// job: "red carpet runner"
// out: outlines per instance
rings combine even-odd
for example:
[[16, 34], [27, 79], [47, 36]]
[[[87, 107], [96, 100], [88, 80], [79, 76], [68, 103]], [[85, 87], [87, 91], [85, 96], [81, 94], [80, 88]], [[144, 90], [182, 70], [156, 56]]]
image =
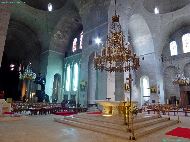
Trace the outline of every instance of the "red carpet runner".
[[55, 115], [56, 115], [69, 116], [74, 114], [78, 114], [74, 112], [56, 112]]
[[190, 139], [190, 129], [189, 128], [185, 128], [177, 127], [177, 128], [173, 130], [166, 133], [166, 135], [170, 135], [180, 137], [186, 138]]
[[102, 112], [87, 112], [87, 114], [102, 114]]

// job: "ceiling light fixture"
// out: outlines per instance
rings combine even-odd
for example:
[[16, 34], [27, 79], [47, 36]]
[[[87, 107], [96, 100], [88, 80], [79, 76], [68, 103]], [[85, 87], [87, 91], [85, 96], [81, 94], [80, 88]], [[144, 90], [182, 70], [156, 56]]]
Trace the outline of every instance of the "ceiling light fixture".
[[103, 42], [101, 40], [98, 36], [95, 40], [95, 43], [98, 45]]
[[50, 13], [53, 9], [53, 7], [51, 3], [49, 3], [48, 6], [48, 11], [50, 11]]
[[155, 7], [154, 12], [155, 14], [159, 14], [159, 8], [157, 7]]

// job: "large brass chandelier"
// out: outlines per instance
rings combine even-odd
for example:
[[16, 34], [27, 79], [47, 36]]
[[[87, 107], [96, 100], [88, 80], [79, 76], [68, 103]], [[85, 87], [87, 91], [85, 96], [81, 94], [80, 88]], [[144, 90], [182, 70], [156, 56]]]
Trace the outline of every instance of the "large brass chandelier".
[[174, 86], [175, 84], [182, 85], [190, 85], [190, 80], [187, 76], [186, 78], [183, 74], [177, 74], [174, 80], [173, 81]]
[[[126, 104], [127, 102], [123, 101], [124, 106], [123, 110], [124, 118], [124, 124], [127, 124], [129, 129], [129, 113], [130, 109], [132, 106], [132, 81], [131, 70], [136, 70], [140, 67], [139, 60], [139, 59], [134, 52], [133, 54], [131, 47], [129, 43], [125, 41], [125, 37], [121, 27], [121, 25], [119, 21], [119, 15], [116, 14], [116, 0], [115, 1], [115, 15], [112, 16], [112, 21], [107, 38], [107, 40], [104, 46], [101, 50], [101, 54], [97, 56], [95, 52], [94, 61], [94, 68], [97, 70], [106, 71], [111, 73], [112, 72], [129, 72], [129, 76], [126, 80], [128, 81], [129, 87], [130, 98], [129, 99], [129, 104], [127, 107]], [[135, 139], [134, 132], [131, 127], [132, 133], [133, 134], [132, 139]], [[127, 108], [127, 123], [126, 120], [126, 106]], [[132, 122], [132, 126], [133, 128], [133, 120]]]
[[130, 43], [128, 41], [126, 44], [125, 39], [125, 37], [121, 28], [121, 26], [119, 20], [119, 15], [116, 14], [116, 10], [115, 9], [115, 14], [116, 15], [112, 16], [112, 21], [105, 46], [101, 49], [101, 54], [97, 56], [95, 52], [94, 62], [94, 66], [96, 70], [100, 70], [102, 71], [104, 70], [110, 72], [126, 72], [132, 70], [136, 70], [138, 69], [140, 65], [139, 63], [139, 59], [136, 55], [136, 54], [132, 52]]

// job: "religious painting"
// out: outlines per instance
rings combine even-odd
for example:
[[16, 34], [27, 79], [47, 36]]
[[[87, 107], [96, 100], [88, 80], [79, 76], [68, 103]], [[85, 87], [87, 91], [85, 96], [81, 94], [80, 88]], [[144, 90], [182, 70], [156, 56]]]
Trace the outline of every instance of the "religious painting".
[[80, 90], [82, 91], [86, 91], [87, 83], [87, 81], [82, 80], [80, 83]]
[[155, 86], [151, 86], [150, 89], [150, 93], [154, 93], [152, 94], [157, 93], [157, 87]]

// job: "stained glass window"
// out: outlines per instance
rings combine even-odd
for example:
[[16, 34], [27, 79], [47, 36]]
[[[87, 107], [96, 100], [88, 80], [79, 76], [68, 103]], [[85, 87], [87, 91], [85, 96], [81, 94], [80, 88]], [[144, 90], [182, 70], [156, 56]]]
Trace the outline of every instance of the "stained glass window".
[[72, 51], [75, 52], [77, 48], [77, 39], [76, 37], [73, 41]]
[[71, 75], [70, 71], [71, 73], [70, 65], [67, 66], [66, 75], [66, 86], [65, 84], [66, 88], [66, 91], [70, 91], [70, 73]]
[[177, 45], [176, 41], [172, 41], [171, 43], [170, 41], [170, 50], [171, 56], [176, 55], [177, 55]]
[[78, 76], [79, 68], [77, 62], [75, 65], [74, 63], [74, 68], [73, 81], [73, 91], [77, 91], [78, 87]]
[[80, 37], [80, 49], [82, 49], [83, 36], [83, 32], [81, 32]]
[[184, 54], [185, 53], [190, 52], [190, 33], [186, 33], [188, 34], [184, 34], [182, 37], [183, 49]]

